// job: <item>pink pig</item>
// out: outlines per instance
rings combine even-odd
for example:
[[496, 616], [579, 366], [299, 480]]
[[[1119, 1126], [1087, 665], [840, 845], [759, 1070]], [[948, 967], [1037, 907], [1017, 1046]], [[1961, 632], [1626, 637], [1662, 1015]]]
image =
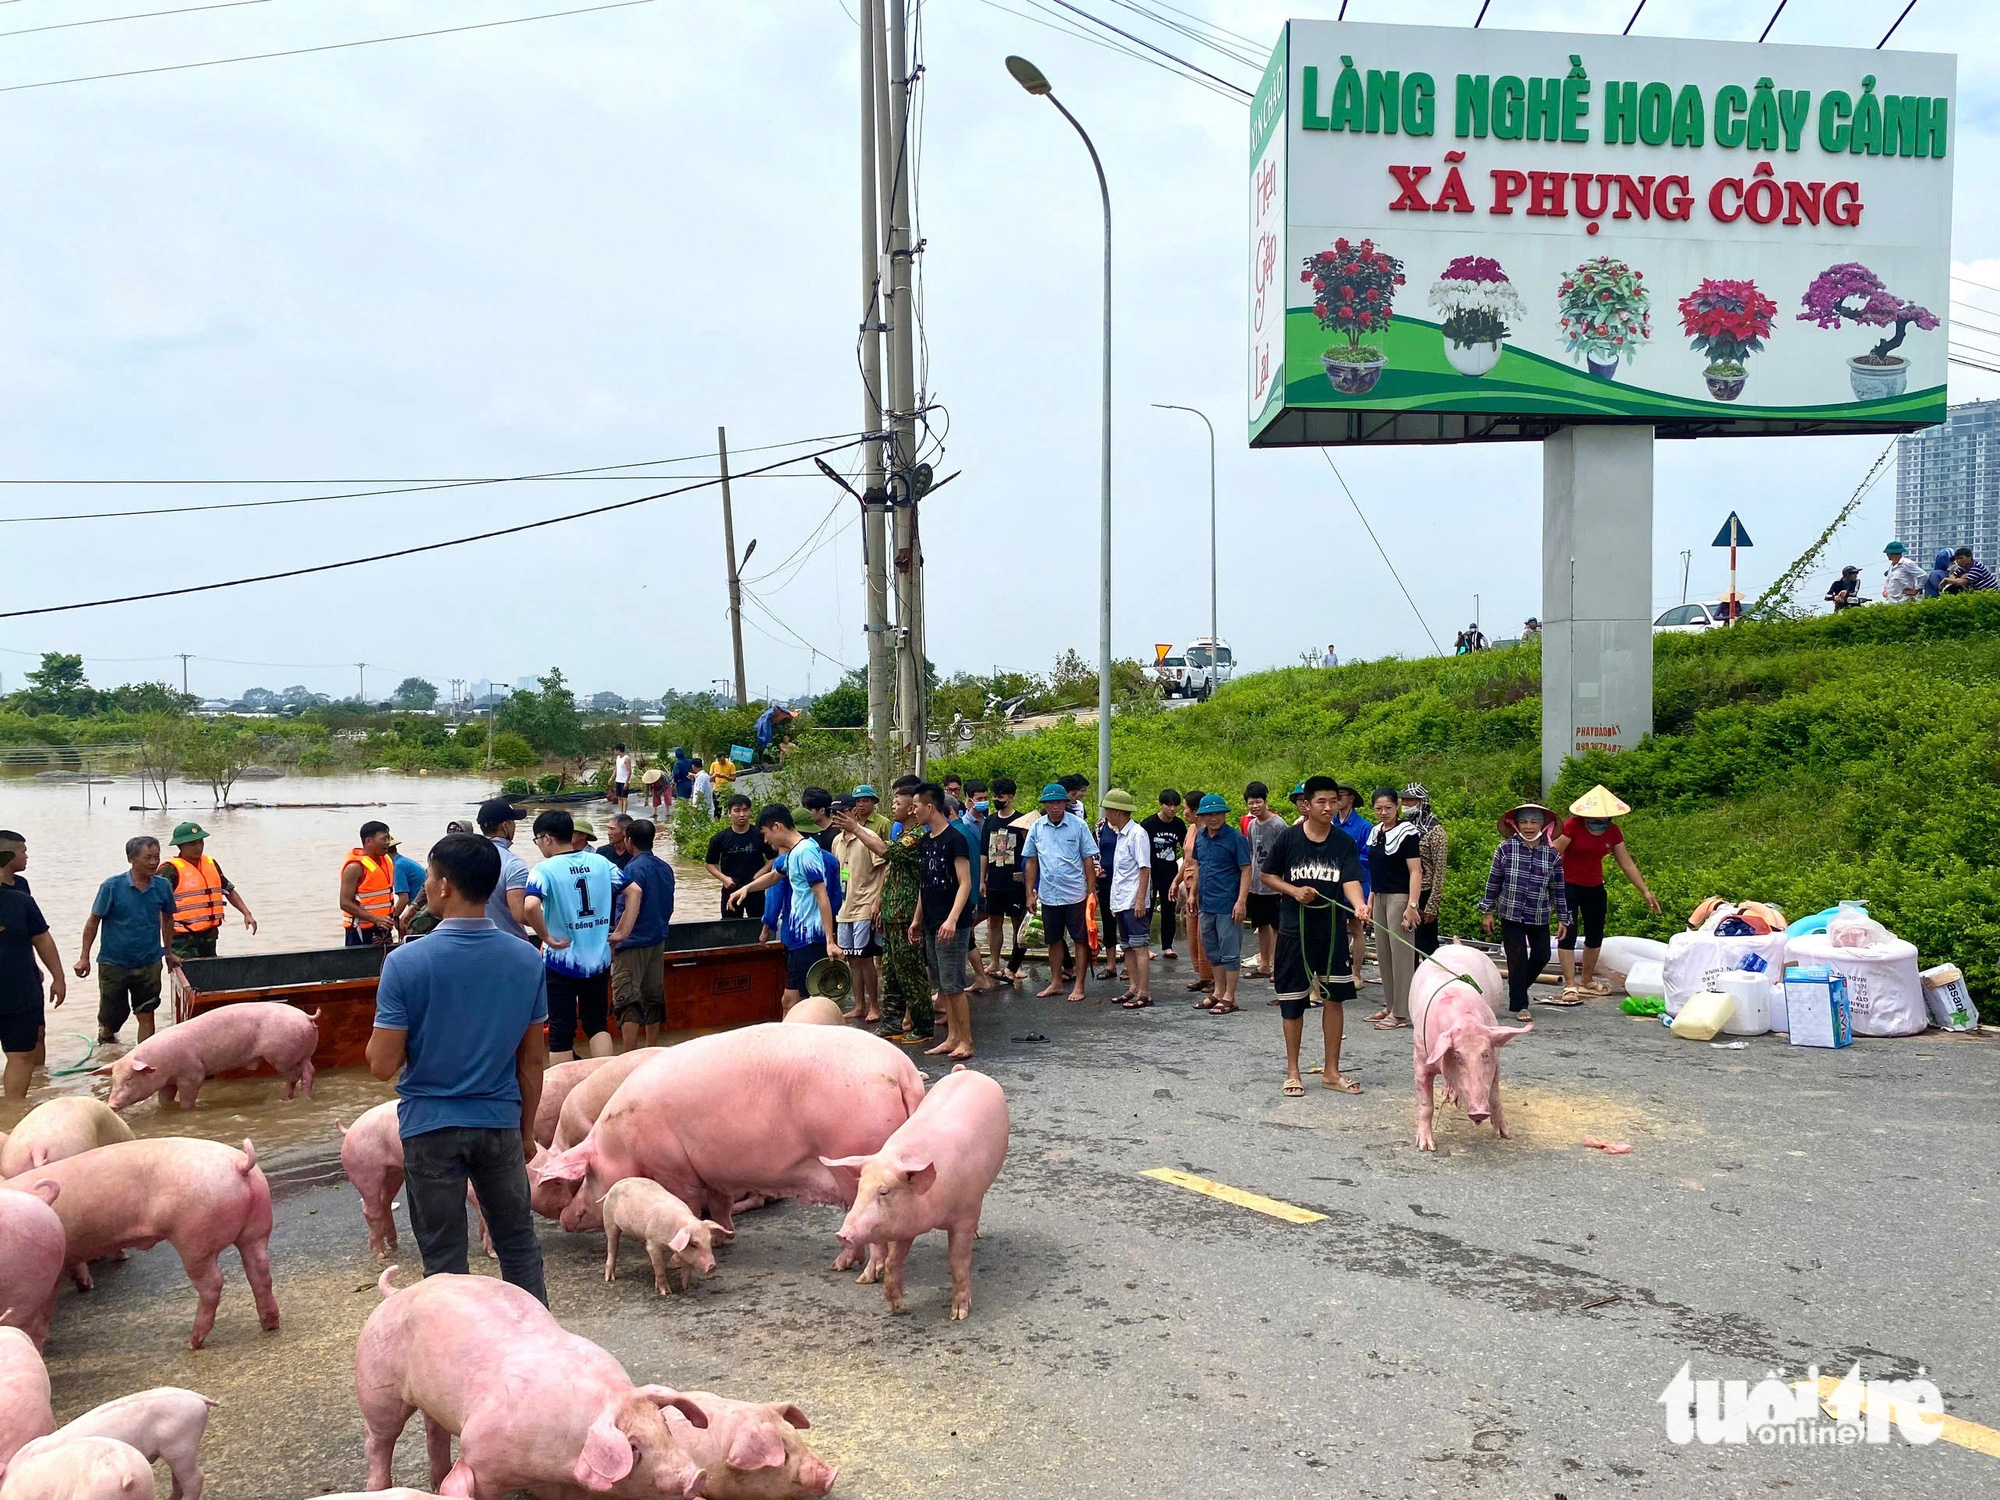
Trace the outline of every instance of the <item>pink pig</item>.
[[28, 1335], [17, 1328], [0, 1327], [0, 1473], [4, 1471], [17, 1450], [27, 1443], [54, 1431], [56, 1427], [50, 1400], [50, 1385], [43, 1359]]
[[[561, 1152], [578, 1143], [587, 1135], [613, 1094], [636, 1069], [658, 1058], [667, 1048], [642, 1048], [608, 1059], [591, 1059], [587, 1061], [601, 1064], [572, 1084], [558, 1112], [558, 1123], [549, 1144], [553, 1151]], [[540, 1115], [538, 1110], [538, 1141]]]
[[[356, 1392], [367, 1429], [368, 1484], [377, 1491], [391, 1485], [394, 1447], [411, 1415], [424, 1413], [432, 1485], [441, 1495], [499, 1500], [515, 1488], [562, 1500], [585, 1493], [612, 1494], [630, 1500], [700, 1495], [700, 1470], [674, 1441], [661, 1411], [676, 1406], [698, 1427], [708, 1420], [695, 1401], [657, 1384], [636, 1388], [620, 1363], [596, 1344], [566, 1332], [535, 1297], [497, 1278], [446, 1274], [428, 1277], [404, 1291], [393, 1288], [391, 1266], [377, 1283], [385, 1298], [363, 1326], [356, 1353]], [[451, 1437], [459, 1438], [459, 1459], [451, 1461]]]
[[182, 1109], [193, 1109], [205, 1078], [263, 1061], [285, 1078], [283, 1097], [290, 1100], [300, 1086], [310, 1098], [314, 1076], [311, 1058], [318, 1044], [317, 1010], [309, 1014], [279, 1002], [246, 1002], [222, 1006], [155, 1033], [114, 1062], [95, 1070], [113, 1079], [108, 1102], [115, 1111], [125, 1109], [157, 1093], [164, 1103], [177, 1099]]
[[0, 1151], [0, 1180], [24, 1173], [31, 1168], [72, 1156], [95, 1147], [134, 1139], [132, 1128], [104, 1103], [89, 1097], [73, 1097], [48, 1100], [25, 1115]]
[[915, 1238], [932, 1229], [945, 1228], [953, 1289], [951, 1319], [964, 1319], [970, 1312], [972, 1255], [985, 1195], [1001, 1169], [1008, 1148], [1009, 1114], [1003, 1089], [989, 1077], [958, 1066], [931, 1088], [919, 1107], [874, 1154], [822, 1159], [826, 1167], [858, 1176], [851, 1207], [838, 1233], [850, 1257], [869, 1247], [869, 1262], [860, 1279], [870, 1281], [880, 1274], [891, 1310], [903, 1311], [903, 1268]]
[[[767, 1023], [693, 1039], [661, 1052], [622, 1083], [582, 1142], [542, 1160], [533, 1175], [579, 1188], [562, 1217], [563, 1228], [573, 1231], [601, 1227], [599, 1205], [614, 1183], [628, 1177], [648, 1177], [725, 1229], [733, 1228], [732, 1207], [739, 1194], [754, 1192], [814, 1204], [847, 1206], [854, 1184], [823, 1164], [823, 1158], [874, 1152], [923, 1100], [923, 1078], [900, 1049], [879, 1037], [851, 1029]], [[601, 1072], [576, 1091], [570, 1102], [602, 1077]]]
[[[344, 1172], [362, 1199], [363, 1216], [368, 1226], [370, 1248], [378, 1260], [385, 1260], [397, 1247], [397, 1233], [393, 1215], [394, 1201], [404, 1182], [404, 1154], [399, 1130], [398, 1101], [392, 1100], [369, 1109], [350, 1126], [342, 1126], [341, 1160]], [[478, 1219], [482, 1245], [489, 1257], [496, 1255], [472, 1185], [468, 1181], [466, 1199]]]
[[7, 1500], [139, 1500], [156, 1495], [151, 1465], [142, 1453], [123, 1442], [106, 1436], [82, 1437], [48, 1447], [32, 1455], [21, 1456], [8, 1466], [4, 1483], [0, 1483], [0, 1496]]
[[831, 1493], [838, 1471], [813, 1454], [798, 1433], [811, 1425], [801, 1408], [789, 1403], [746, 1403], [705, 1392], [684, 1392], [699, 1404], [709, 1419], [707, 1429], [696, 1429], [676, 1411], [665, 1413], [669, 1428], [703, 1473], [703, 1493], [711, 1500], [802, 1500]]
[[54, 1207], [65, 1228], [70, 1275], [80, 1290], [92, 1289], [86, 1262], [129, 1248], [149, 1249], [164, 1240], [173, 1244], [198, 1295], [198, 1308], [188, 1346], [199, 1350], [214, 1323], [224, 1282], [218, 1256], [227, 1245], [236, 1245], [265, 1330], [276, 1330], [281, 1315], [271, 1285], [267, 1244], [273, 1221], [269, 1187], [248, 1139], [240, 1151], [221, 1143], [187, 1137], [168, 1137], [111, 1144], [34, 1170], [0, 1186], [32, 1189], [45, 1180], [60, 1185]]
[[699, 1219], [681, 1200], [657, 1183], [643, 1178], [628, 1178], [614, 1184], [601, 1206], [607, 1242], [604, 1280], [615, 1281], [621, 1231], [640, 1237], [655, 1273], [656, 1293], [669, 1295], [668, 1273], [670, 1266], [679, 1268], [681, 1291], [688, 1292], [696, 1271], [705, 1278], [715, 1271], [713, 1248], [715, 1237], [732, 1238], [732, 1232], [709, 1220]]
[[546, 1069], [543, 1075], [542, 1090], [533, 1128], [535, 1142], [548, 1147], [554, 1140], [563, 1104], [573, 1089], [591, 1075], [617, 1059], [613, 1057], [588, 1057], [560, 1063]]
[[46, 1342], [66, 1258], [66, 1239], [62, 1222], [51, 1206], [61, 1189], [55, 1182], [43, 1182], [23, 1191], [0, 1190], [0, 1325], [10, 1325], [25, 1333], [39, 1350]]
[[1459, 1103], [1475, 1125], [1491, 1119], [1498, 1137], [1507, 1137], [1499, 1094], [1499, 1048], [1532, 1030], [1532, 1023], [1517, 1028], [1501, 1026], [1494, 1021], [1506, 989], [1492, 960], [1481, 950], [1455, 944], [1443, 947], [1415, 969], [1410, 992], [1415, 1077], [1418, 1100], [1418, 1149], [1434, 1151], [1434, 1079], [1443, 1074], [1447, 1101]]
[[175, 1387], [161, 1387], [121, 1397], [98, 1406], [49, 1435], [25, 1445], [16, 1456], [15, 1463], [81, 1438], [112, 1438], [129, 1445], [150, 1463], [165, 1458], [172, 1476], [171, 1500], [200, 1500], [206, 1479], [198, 1463], [198, 1452], [211, 1409], [220, 1403], [199, 1393]]

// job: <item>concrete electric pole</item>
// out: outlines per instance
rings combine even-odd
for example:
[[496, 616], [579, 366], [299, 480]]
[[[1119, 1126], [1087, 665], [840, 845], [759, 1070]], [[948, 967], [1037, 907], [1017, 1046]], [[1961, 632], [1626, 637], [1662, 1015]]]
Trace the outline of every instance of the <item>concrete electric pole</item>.
[[729, 479], [725, 428], [718, 426], [718, 449], [720, 462], [721, 492], [726, 551], [728, 556], [727, 579], [733, 655], [735, 700], [739, 707], [748, 703], [743, 645], [741, 588], [738, 562], [733, 539], [733, 519]]
[[[881, 0], [860, 0], [861, 146], [861, 297], [860, 358], [864, 389], [864, 431], [873, 434], [883, 431], [881, 334], [887, 323], [882, 300], [881, 245], [877, 161], [887, 134], [878, 124], [877, 83], [887, 65]], [[867, 719], [871, 748], [871, 774], [878, 791], [885, 791], [893, 777], [892, 708], [895, 657], [888, 612], [888, 517], [882, 442], [877, 437], [864, 444], [863, 521], [867, 664]]]
[[913, 481], [916, 467], [915, 319], [912, 294], [909, 122], [910, 78], [908, 72], [905, 0], [888, 0], [887, 67], [877, 78], [878, 121], [886, 113], [890, 133], [881, 160], [888, 162], [888, 175], [881, 185], [888, 235], [888, 279], [889, 429], [891, 433], [888, 488], [894, 517], [899, 660], [897, 714], [904, 749], [919, 776], [927, 766], [926, 692], [923, 567], [918, 510], [919, 493]]

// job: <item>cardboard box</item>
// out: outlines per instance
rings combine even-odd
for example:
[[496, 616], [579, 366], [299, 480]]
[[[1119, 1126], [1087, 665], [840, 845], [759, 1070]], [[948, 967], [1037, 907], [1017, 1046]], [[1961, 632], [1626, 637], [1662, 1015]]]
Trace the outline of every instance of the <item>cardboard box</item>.
[[1933, 1025], [1950, 1032], [1968, 1032], [1978, 1030], [1979, 1014], [1971, 998], [1961, 971], [1954, 964], [1940, 964], [1924, 971], [1920, 975], [1926, 1007]]
[[1851, 1009], [1844, 976], [1825, 967], [1788, 968], [1785, 979], [1787, 1021], [1791, 1045], [1839, 1048], [1852, 1044]]

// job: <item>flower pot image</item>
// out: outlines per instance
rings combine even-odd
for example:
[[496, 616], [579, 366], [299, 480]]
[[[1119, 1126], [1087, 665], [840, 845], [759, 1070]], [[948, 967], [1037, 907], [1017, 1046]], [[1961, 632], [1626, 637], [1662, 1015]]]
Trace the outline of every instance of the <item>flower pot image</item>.
[[1856, 399], [1862, 401], [1890, 398], [1904, 394], [1908, 376], [1908, 361], [1899, 356], [1879, 357], [1872, 355], [1853, 357], [1847, 361], [1851, 386]]
[[1601, 361], [1594, 356], [1586, 354], [1587, 368], [1590, 375], [1607, 380], [1615, 379], [1618, 368], [1618, 360]]
[[1493, 369], [1498, 362], [1502, 351], [1502, 343], [1497, 340], [1478, 342], [1463, 346], [1447, 338], [1444, 342], [1444, 353], [1451, 367], [1462, 375], [1476, 378], [1484, 375]]
[[1712, 364], [1704, 370], [1704, 377], [1711, 396], [1720, 401], [1735, 401], [1740, 395], [1747, 380], [1747, 371], [1742, 365]]
[[1335, 390], [1344, 395], [1363, 395], [1374, 389], [1387, 360], [1380, 356], [1368, 361], [1346, 361], [1335, 358], [1331, 352], [1322, 355], [1322, 364]]

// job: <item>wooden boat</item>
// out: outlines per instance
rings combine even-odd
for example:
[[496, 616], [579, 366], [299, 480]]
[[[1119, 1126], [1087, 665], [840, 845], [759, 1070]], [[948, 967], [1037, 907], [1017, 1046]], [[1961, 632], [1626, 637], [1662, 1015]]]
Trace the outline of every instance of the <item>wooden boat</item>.
[[[224, 1005], [249, 1001], [276, 1001], [319, 1014], [320, 1043], [313, 1058], [315, 1069], [366, 1067], [365, 1048], [374, 1025], [376, 991], [387, 950], [370, 946], [300, 952], [186, 960], [183, 969], [190, 993], [175, 1000], [177, 1022]], [[783, 946], [759, 942], [758, 921], [730, 920], [673, 924], [663, 962], [667, 1034], [704, 1032], [781, 1019], [786, 965]], [[271, 1072], [262, 1065], [231, 1077]]]

